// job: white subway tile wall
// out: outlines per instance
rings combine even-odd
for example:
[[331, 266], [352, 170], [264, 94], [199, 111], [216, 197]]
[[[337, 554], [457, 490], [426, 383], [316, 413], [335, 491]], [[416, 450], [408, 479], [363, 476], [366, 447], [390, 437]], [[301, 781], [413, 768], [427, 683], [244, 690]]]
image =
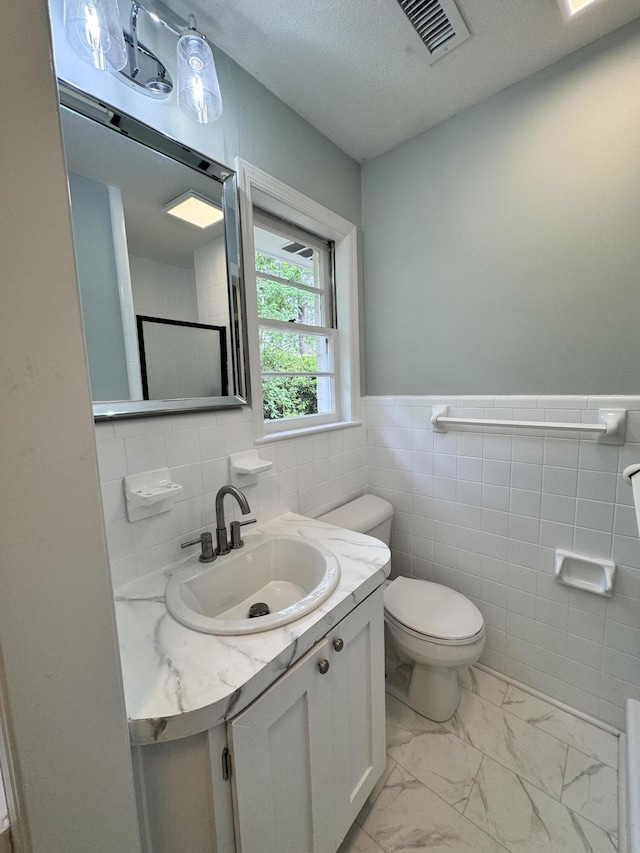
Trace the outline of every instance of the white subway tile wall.
[[[488, 633], [483, 664], [622, 729], [625, 698], [640, 698], [640, 546], [631, 490], [621, 475], [625, 466], [640, 459], [640, 397], [499, 397], [370, 397], [366, 399], [371, 491], [389, 500], [395, 509], [392, 537], [393, 573], [435, 581], [459, 590], [475, 602], [484, 615]], [[587, 433], [459, 426], [442, 433], [432, 432], [430, 418], [432, 404], [448, 404], [451, 416], [597, 423], [599, 407], [628, 408], [627, 441], [621, 446], [604, 445]], [[559, 585], [552, 576], [556, 547], [616, 561], [618, 573], [614, 598], [607, 599]]]
[[[228, 454], [254, 447], [250, 408], [217, 412], [96, 423], [96, 431], [104, 516], [113, 583], [114, 587], [170, 564], [185, 555], [179, 545], [215, 527], [215, 496], [218, 489], [230, 481]], [[293, 439], [260, 448], [260, 456], [271, 461], [273, 466], [268, 473], [259, 475], [257, 484], [245, 487], [236, 481], [246, 494], [253, 513], [261, 523], [288, 511], [317, 515], [368, 491], [368, 463], [366, 445], [366, 428], [364, 424], [334, 432]], [[124, 475], [165, 467], [170, 468], [173, 480], [183, 486], [183, 491], [170, 512], [134, 523], [127, 521], [123, 487]], [[239, 517], [239, 508], [227, 497], [224, 507], [228, 518]]]
[[[624, 466], [640, 460], [640, 397], [385, 397], [365, 397], [362, 408], [363, 425], [260, 446], [260, 455], [274, 463], [272, 469], [244, 491], [261, 523], [289, 510], [315, 516], [368, 491], [387, 499], [393, 504], [392, 559], [394, 573], [436, 581], [461, 591], [479, 606], [488, 628], [483, 664], [622, 729], [625, 698], [640, 698], [640, 544], [630, 486], [621, 478]], [[181, 558], [180, 544], [215, 526], [214, 498], [219, 487], [229, 481], [228, 454], [254, 447], [250, 409], [130, 420], [96, 424], [105, 521], [114, 587]], [[433, 433], [430, 421], [432, 404], [450, 405], [453, 416], [595, 422], [600, 407], [628, 408], [627, 441], [621, 447], [601, 444], [590, 434], [459, 426], [444, 433]], [[122, 480], [124, 475], [167, 466], [184, 489], [172, 512], [133, 524], [126, 519]], [[618, 573], [614, 598], [606, 599], [557, 584], [552, 575], [556, 547], [616, 561]], [[229, 499], [227, 513], [238, 512]]]

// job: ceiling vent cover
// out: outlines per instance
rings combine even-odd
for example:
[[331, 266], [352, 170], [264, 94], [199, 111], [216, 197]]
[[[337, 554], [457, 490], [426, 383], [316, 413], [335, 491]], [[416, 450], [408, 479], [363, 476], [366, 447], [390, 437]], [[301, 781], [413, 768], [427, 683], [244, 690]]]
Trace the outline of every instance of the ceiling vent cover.
[[282, 250], [289, 253], [296, 254], [307, 259], [313, 257], [313, 249], [310, 248], [298, 242], [291, 242], [282, 246]]
[[395, 0], [393, 5], [400, 8], [428, 50], [431, 64], [468, 39], [471, 35], [454, 0]]

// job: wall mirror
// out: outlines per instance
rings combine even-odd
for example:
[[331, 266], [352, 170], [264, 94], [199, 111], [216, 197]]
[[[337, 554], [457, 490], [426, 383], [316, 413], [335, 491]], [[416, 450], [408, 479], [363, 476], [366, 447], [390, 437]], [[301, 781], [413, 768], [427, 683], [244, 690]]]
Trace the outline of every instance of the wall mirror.
[[125, 114], [61, 85], [61, 117], [70, 188], [74, 240], [94, 412], [95, 419], [102, 419], [238, 406], [246, 403], [239, 231], [236, 172], [189, 149]]

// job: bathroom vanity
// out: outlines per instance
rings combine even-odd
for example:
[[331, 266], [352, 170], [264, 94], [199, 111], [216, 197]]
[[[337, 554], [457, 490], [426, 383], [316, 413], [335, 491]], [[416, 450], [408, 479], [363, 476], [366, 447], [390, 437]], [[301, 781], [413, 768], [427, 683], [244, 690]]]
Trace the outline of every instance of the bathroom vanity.
[[289, 513], [263, 526], [261, 530], [298, 536], [321, 543], [332, 551], [340, 563], [341, 577], [335, 592], [317, 609], [298, 620], [273, 630], [242, 636], [217, 636], [193, 631], [176, 622], [166, 609], [163, 592], [176, 566], [126, 585], [116, 594], [116, 610], [144, 853], [334, 853], [382, 772], [385, 764], [383, 612], [382, 584], [389, 571], [389, 548], [373, 538]]

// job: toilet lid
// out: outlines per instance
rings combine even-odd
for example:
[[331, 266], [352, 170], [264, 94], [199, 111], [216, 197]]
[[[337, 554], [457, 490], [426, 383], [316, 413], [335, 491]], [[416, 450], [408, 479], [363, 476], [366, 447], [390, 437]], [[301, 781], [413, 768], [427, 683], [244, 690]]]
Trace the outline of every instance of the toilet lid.
[[476, 606], [463, 595], [445, 586], [421, 580], [399, 577], [386, 588], [384, 595], [385, 610], [399, 622], [411, 629], [425, 635], [446, 640], [462, 639], [474, 636], [483, 629], [484, 623], [482, 615]]

